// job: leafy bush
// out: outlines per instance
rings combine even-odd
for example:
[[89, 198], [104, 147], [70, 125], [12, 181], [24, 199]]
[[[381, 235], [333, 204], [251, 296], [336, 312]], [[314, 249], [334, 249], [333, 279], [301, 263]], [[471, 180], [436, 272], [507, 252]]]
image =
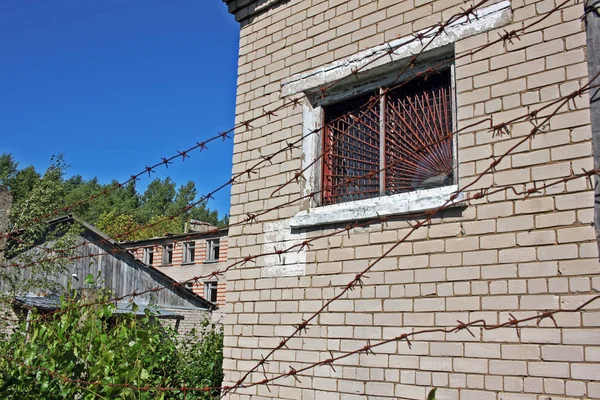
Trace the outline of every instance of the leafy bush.
[[[30, 326], [24, 323], [11, 335], [0, 340], [0, 353], [6, 356], [0, 358], [0, 398], [8, 399], [209, 399], [218, 396], [218, 392], [169, 390], [161, 391], [155, 387], [188, 388], [220, 387], [222, 380], [222, 353], [223, 337], [222, 332], [208, 329], [200, 335], [194, 332], [181, 336], [168, 326], [159, 322], [149, 310], [142, 317], [132, 314], [116, 314], [116, 308], [113, 304], [77, 307], [86, 300], [63, 296], [60, 305], [68, 311], [46, 318], [32, 311]], [[108, 299], [109, 293], [99, 293], [98, 303]], [[147, 390], [136, 390], [127, 385], [147, 388]]]

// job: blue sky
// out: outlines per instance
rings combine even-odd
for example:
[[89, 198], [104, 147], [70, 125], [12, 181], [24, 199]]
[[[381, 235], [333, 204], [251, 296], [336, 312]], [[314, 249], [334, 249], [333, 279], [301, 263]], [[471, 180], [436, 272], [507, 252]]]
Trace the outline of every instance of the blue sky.
[[[70, 175], [80, 174], [87, 179], [97, 176], [105, 184], [114, 179], [122, 181], [143, 168], [233, 126], [234, 116], [239, 27], [221, 0], [87, 0], [19, 1], [0, 1], [0, 153], [11, 152], [22, 167], [32, 164], [39, 170], [45, 170], [53, 154], [64, 153]], [[215, 143], [202, 153], [196, 152], [184, 162], [179, 161], [153, 176], [171, 176], [179, 185], [193, 179], [201, 194], [212, 190], [230, 178], [232, 141]], [[229, 211], [229, 189], [218, 194], [209, 206], [223, 215]], [[144, 177], [137, 189], [143, 190], [149, 179]]]

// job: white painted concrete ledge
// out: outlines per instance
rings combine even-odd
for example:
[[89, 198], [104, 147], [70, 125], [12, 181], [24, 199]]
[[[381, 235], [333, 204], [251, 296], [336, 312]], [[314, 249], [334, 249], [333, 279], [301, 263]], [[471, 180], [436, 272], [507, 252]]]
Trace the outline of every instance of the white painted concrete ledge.
[[[433, 210], [443, 206], [458, 189], [457, 185], [443, 187], [399, 194], [324, 206], [312, 208], [297, 214], [291, 218], [289, 224], [291, 228], [299, 228], [375, 218], [379, 216], [386, 216], [404, 214], [428, 210]], [[464, 194], [460, 193], [454, 202], [464, 199]]]
[[[472, 18], [463, 17], [451, 23], [444, 33], [431, 40], [436, 34], [430, 33], [425, 35], [422, 42], [414, 40], [414, 35], [406, 36], [361, 52], [341, 60], [305, 73], [294, 75], [282, 81], [282, 96], [287, 96], [316, 89], [332, 81], [349, 76], [359, 67], [364, 71], [395, 61], [400, 61], [420, 52], [426, 44], [428, 51], [442, 47], [458, 40], [478, 34], [510, 23], [512, 18], [509, 0], [505, 0], [492, 5], [475, 11], [477, 18]], [[383, 53], [387, 54], [390, 47], [396, 50], [388, 57], [380, 57]], [[428, 30], [423, 30], [419, 33], [424, 33]]]

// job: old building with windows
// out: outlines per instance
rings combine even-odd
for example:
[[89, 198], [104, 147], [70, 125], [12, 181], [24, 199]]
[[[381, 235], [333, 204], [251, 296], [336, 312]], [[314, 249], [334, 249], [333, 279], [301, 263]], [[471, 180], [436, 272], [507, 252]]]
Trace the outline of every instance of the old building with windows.
[[[588, 83], [583, 5], [576, 1], [524, 0], [466, 2], [459, 0], [224, 0], [240, 25], [240, 39], [233, 174], [229, 238], [229, 262], [238, 264], [227, 272], [225, 347], [226, 399], [423, 399], [436, 386], [438, 399], [466, 400], [600, 398], [600, 317], [598, 301], [586, 306], [586, 312], [560, 313], [544, 319], [546, 310], [573, 310], [595, 296], [600, 287], [598, 252], [594, 233], [592, 184], [584, 172], [593, 169], [588, 93], [576, 93]], [[534, 320], [519, 324], [511, 321], [528, 317]], [[423, 330], [430, 332], [395, 340]], [[508, 327], [488, 329], [504, 322]]]
[[179, 282], [184, 282], [185, 287], [219, 307], [217, 310], [213, 311], [213, 322], [221, 322], [223, 315], [223, 308], [226, 303], [225, 299], [226, 283], [225, 276], [220, 274], [210, 275], [214, 272], [225, 270], [227, 263], [228, 238], [226, 229], [220, 229], [198, 221], [189, 221], [188, 226], [188, 232], [183, 234], [176, 234], [144, 240], [133, 241], [121, 243], [121, 245], [129, 250], [135, 258], [152, 267]]
[[[115, 303], [115, 315], [131, 313], [142, 316], [148, 308], [154, 316], [170, 324], [181, 333], [202, 329], [206, 320], [216, 320], [221, 313], [214, 301], [208, 301], [201, 296], [177, 284], [177, 281], [157, 268], [151, 268], [130, 254], [126, 247], [119, 244], [95, 227], [70, 215], [48, 221], [45, 235], [39, 234], [40, 246], [26, 251], [12, 258], [2, 266], [3, 272], [0, 282], [0, 294], [11, 297], [12, 306], [8, 309], [3, 303], [0, 309], [0, 315], [6, 314], [9, 318], [10, 324], [3, 328], [8, 332], [12, 330], [16, 317], [25, 321], [30, 309], [36, 309], [43, 313], [53, 311], [61, 307], [60, 296], [73, 290], [78, 291], [79, 295], [93, 297], [95, 292], [102, 289], [108, 289], [111, 297], [119, 298]], [[74, 253], [66, 258], [64, 265], [54, 270], [47, 268], [41, 270], [19, 266], [29, 266], [33, 262], [40, 263], [54, 251], [53, 247], [58, 237], [74, 227], [73, 247]], [[63, 232], [56, 236], [51, 233]], [[136, 291], [139, 295], [131, 296]], [[43, 281], [39, 285], [34, 282]], [[41, 249], [51, 250], [42, 252]], [[90, 283], [88, 277], [93, 278]], [[157, 288], [161, 290], [148, 290]]]

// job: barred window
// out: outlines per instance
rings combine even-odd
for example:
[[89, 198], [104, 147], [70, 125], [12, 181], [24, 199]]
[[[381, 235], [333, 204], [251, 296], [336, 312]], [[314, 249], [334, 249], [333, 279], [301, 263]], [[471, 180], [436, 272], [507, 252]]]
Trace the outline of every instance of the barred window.
[[426, 77], [415, 79], [395, 89], [382, 87], [375, 91], [324, 108], [323, 162], [322, 175], [322, 204], [333, 204], [381, 196], [452, 185], [455, 181], [454, 172], [454, 155], [452, 141], [452, 97], [450, 69]]

